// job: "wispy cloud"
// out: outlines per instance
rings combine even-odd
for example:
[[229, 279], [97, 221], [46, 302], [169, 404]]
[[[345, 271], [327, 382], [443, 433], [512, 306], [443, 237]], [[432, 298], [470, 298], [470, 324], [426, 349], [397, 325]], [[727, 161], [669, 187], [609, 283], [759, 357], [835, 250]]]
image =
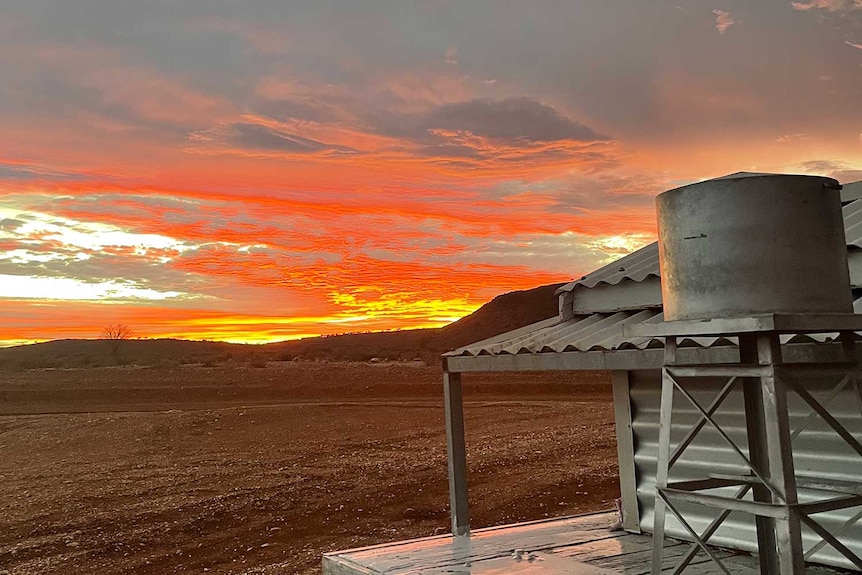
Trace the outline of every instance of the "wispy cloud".
[[194, 146], [205, 146], [229, 152], [252, 155], [262, 153], [285, 154], [309, 154], [325, 152], [336, 152], [347, 153], [355, 151], [348, 147], [335, 144], [329, 144], [293, 133], [284, 128], [248, 121], [239, 121], [217, 125], [213, 128], [190, 133], [188, 139]]
[[849, 183], [862, 180], [862, 163], [854, 165], [848, 162], [829, 160], [812, 160], [803, 162], [796, 167], [804, 172], [819, 175], [823, 175], [837, 179], [840, 183]]
[[712, 11], [715, 16], [715, 22], [716, 28], [719, 34], [723, 34], [731, 27], [736, 24], [730, 12], [718, 9]]
[[456, 45], [450, 45], [447, 49], [445, 55], [445, 63], [452, 65], [458, 65], [459, 61], [458, 60], [458, 50]]
[[242, 39], [252, 50], [268, 55], [281, 55], [288, 54], [293, 47], [290, 39], [285, 33], [274, 26], [261, 23], [246, 22], [241, 20], [218, 17], [200, 18], [188, 25], [188, 30], [193, 33], [219, 33], [233, 35]]
[[806, 135], [803, 133], [792, 133], [788, 134], [784, 134], [775, 139], [776, 142], [781, 143], [786, 143], [795, 142], [806, 138]]
[[807, 2], [792, 2], [791, 5], [795, 10], [803, 11], [807, 11], [815, 9], [822, 10], [829, 12], [837, 12], [862, 9], [862, 0], [811, 0]]

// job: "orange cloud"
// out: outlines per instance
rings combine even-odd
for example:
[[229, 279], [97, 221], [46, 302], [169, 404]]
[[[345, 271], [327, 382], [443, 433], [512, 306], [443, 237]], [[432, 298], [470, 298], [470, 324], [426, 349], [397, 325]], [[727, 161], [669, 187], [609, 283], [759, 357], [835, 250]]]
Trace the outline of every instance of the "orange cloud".
[[[15, 152], [0, 155], [0, 277], [11, 278], [0, 295], [0, 341], [95, 336], [105, 323], [126, 322], [142, 335], [261, 341], [346, 331], [439, 325], [470, 312], [498, 293], [574, 278], [655, 237], [652, 197], [664, 189], [737, 170], [827, 170], [850, 177], [862, 167], [857, 106], [849, 79], [858, 68], [847, 42], [834, 41], [835, 57], [825, 42], [775, 41], [781, 31], [754, 29], [771, 18], [746, 17], [748, 32], [727, 43], [715, 37], [697, 37], [684, 52], [653, 39], [702, 34], [703, 18], [688, 26], [685, 12], [620, 11], [597, 2], [590, 27], [609, 21], [623, 36], [580, 29], [588, 20], [529, 13], [543, 24], [535, 29], [515, 9], [477, 17], [465, 9], [463, 23], [417, 42], [378, 14], [348, 21], [327, 13], [331, 34], [321, 34], [319, 12], [292, 8], [290, 18], [270, 18], [260, 6], [249, 7], [240, 19], [218, 11], [206, 19], [179, 9], [153, 26], [165, 34], [128, 37], [64, 4], [58, 8], [75, 26], [56, 27], [30, 13], [1, 23], [0, 68], [13, 81], [3, 86], [0, 119]], [[796, 10], [841, 13], [856, 6], [849, 0], [795, 2]], [[751, 37], [770, 39], [759, 44], [772, 64], [765, 71], [749, 58]], [[715, 9], [717, 32], [726, 33], [737, 15]], [[484, 34], [477, 24], [518, 34]], [[58, 302], [51, 286], [62, 286], [66, 302]], [[421, 27], [437, 25], [420, 9]], [[773, 45], [789, 51], [782, 61]], [[640, 24], [657, 26], [646, 34]]]

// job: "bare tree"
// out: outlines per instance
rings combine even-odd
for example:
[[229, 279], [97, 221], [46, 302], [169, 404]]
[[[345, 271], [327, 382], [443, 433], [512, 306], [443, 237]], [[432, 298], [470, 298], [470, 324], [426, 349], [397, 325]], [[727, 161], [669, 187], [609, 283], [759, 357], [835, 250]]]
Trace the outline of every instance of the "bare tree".
[[108, 341], [110, 348], [112, 357], [117, 361], [119, 361], [119, 353], [121, 342], [130, 339], [132, 336], [132, 331], [126, 324], [110, 324], [104, 327], [101, 334], [102, 338], [103, 339]]
[[104, 327], [102, 331], [102, 339], [111, 340], [126, 340], [132, 338], [132, 331], [126, 324], [111, 324]]

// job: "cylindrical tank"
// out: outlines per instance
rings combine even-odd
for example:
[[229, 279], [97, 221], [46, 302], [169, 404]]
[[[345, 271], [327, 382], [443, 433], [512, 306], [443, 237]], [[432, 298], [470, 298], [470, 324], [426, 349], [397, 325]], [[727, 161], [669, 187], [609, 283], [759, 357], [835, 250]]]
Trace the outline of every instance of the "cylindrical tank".
[[839, 185], [835, 179], [813, 176], [758, 174], [740, 174], [690, 185], [665, 192], [657, 197], [659, 248], [664, 316], [665, 321], [747, 316], [768, 313], [853, 313]]

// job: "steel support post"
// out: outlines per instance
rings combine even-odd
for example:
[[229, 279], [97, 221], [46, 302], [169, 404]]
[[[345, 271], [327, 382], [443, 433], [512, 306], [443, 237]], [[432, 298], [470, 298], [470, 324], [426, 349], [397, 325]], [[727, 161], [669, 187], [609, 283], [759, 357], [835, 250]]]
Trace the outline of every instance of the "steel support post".
[[451, 524], [453, 536], [469, 535], [469, 509], [467, 487], [467, 470], [461, 374], [456, 372], [444, 372], [443, 378], [448, 465]]
[[[759, 378], [745, 378], [742, 383], [750, 463], [760, 476], [769, 477], [769, 459], [765, 446], [766, 430]], [[755, 519], [758, 547], [758, 556], [761, 573], [778, 573], [779, 567], [775, 536], [775, 528], [773, 518], [757, 515]], [[747, 364], [758, 363], [757, 335], [741, 334], [739, 338], [740, 363]], [[762, 503], [772, 503], [772, 496], [768, 486], [756, 482], [753, 486], [753, 500]]]
[[622, 527], [628, 531], [641, 532], [637, 495], [637, 480], [634, 459], [634, 449], [632, 425], [629, 373], [625, 371], [612, 371], [612, 383], [619, 468], [622, 514]]
[[668, 371], [667, 366], [675, 364], [677, 343], [675, 337], [667, 337], [665, 343], [665, 357], [662, 372], [662, 383], [658, 445], [657, 463], [655, 487], [656, 491], [654, 507], [653, 546], [651, 571], [652, 575], [660, 575], [663, 568], [663, 553], [666, 510], [666, 501], [661, 495], [661, 490], [667, 487], [669, 475], [669, 466], [671, 449], [670, 445], [671, 439], [674, 389], [675, 389], [673, 377]]
[[[805, 571], [801, 525], [806, 525], [824, 540], [808, 550], [811, 557], [826, 545], [830, 545], [857, 567], [862, 567], [862, 558], [810, 516], [862, 505], [862, 493], [856, 484], [847, 485], [828, 479], [796, 479], [791, 441], [817, 416], [842, 438], [851, 449], [862, 456], [862, 443], [825, 406], [850, 385], [862, 409], [862, 385], [854, 332], [848, 331], [847, 324], [838, 329], [843, 361], [828, 363], [783, 361], [779, 334], [787, 332], [789, 327], [757, 325], [730, 319], [746, 329], [724, 332], [739, 337], [738, 364], [734, 360], [705, 364], [689, 363], [677, 364], [677, 341], [688, 333], [678, 325], [661, 333], [666, 337], [659, 416], [657, 465], [655, 479], [656, 492], [651, 573], [655, 575], [662, 573], [667, 511], [671, 512], [695, 542], [672, 571], [676, 574], [684, 571], [698, 551], [705, 552], [722, 572], [730, 572], [706, 545], [732, 511], [741, 512], [755, 516], [760, 573], [772, 575], [802, 575]], [[670, 482], [670, 470], [706, 425], [711, 426], [745, 464], [750, 472], [733, 476], [713, 474], [705, 478]], [[741, 383], [744, 401], [748, 453], [744, 452], [716, 421], [715, 414], [737, 381]], [[671, 444], [674, 395], [678, 391], [701, 415], [672, 450]], [[705, 408], [685, 382], [690, 378], [719, 378], [730, 378]], [[680, 512], [678, 502], [721, 510], [700, 535]], [[791, 434], [787, 395], [793, 391], [812, 411], [796, 430]], [[834, 389], [824, 398], [818, 399], [805, 387], [805, 377], [840, 377]], [[832, 497], [799, 504], [797, 486], [835, 493]], [[736, 496], [712, 494], [708, 490], [739, 485]], [[845, 530], [862, 516], [860, 512], [840, 526], [837, 532]], [[792, 329], [804, 333], [823, 333], [819, 326], [811, 324], [809, 329]], [[691, 326], [692, 335], [703, 332], [702, 322]], [[752, 491], [753, 501], [743, 499], [748, 490]]]
[[801, 518], [795, 506], [798, 502], [792, 451], [785, 382], [777, 377], [775, 365], [782, 363], [779, 335], [775, 333], [763, 333], [756, 336], [758, 363], [768, 368], [760, 378], [760, 386], [763, 420], [765, 433], [760, 442], [759, 449], [765, 450], [769, 466], [770, 482], [778, 493], [771, 493], [772, 503], [790, 506], [787, 518], [777, 518], [773, 520], [775, 531], [775, 544], [772, 548], [776, 550], [780, 575], [803, 575], [805, 569], [801, 533]]

